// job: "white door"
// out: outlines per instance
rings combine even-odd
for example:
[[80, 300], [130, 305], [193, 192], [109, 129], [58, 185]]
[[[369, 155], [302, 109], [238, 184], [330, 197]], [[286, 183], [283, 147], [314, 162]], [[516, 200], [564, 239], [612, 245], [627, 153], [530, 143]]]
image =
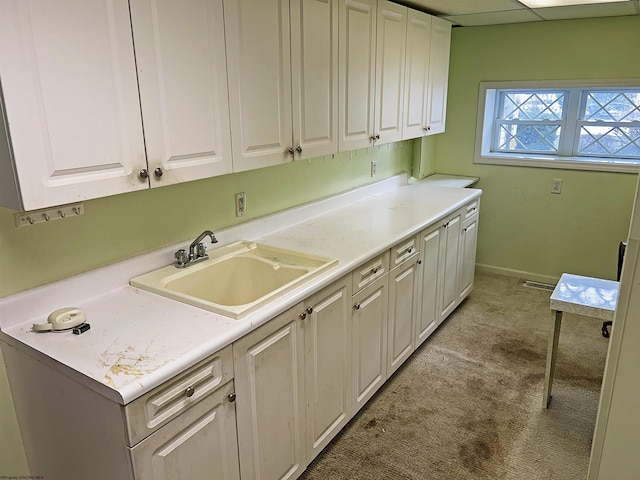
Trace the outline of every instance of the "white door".
[[414, 335], [415, 329], [416, 296], [418, 279], [418, 268], [417, 257], [390, 271], [388, 329], [387, 376], [391, 375], [411, 354], [415, 347]]
[[294, 159], [289, 150], [293, 149], [292, 132], [289, 0], [225, 0], [224, 5], [227, 60], [233, 160], [233, 168], [236, 172], [289, 162]]
[[409, 8], [407, 22], [407, 40], [406, 49], [404, 102], [403, 139], [418, 138], [426, 133], [426, 128], [428, 89], [429, 57], [430, 53], [431, 23], [431, 16]]
[[135, 446], [130, 451], [136, 480], [239, 480], [239, 475], [235, 408], [232, 399], [234, 383], [230, 381]]
[[297, 478], [306, 467], [306, 454], [304, 446], [304, 361], [303, 340], [298, 315], [304, 311], [301, 304], [275, 318], [233, 344], [234, 365], [236, 392], [236, 407], [241, 476], [243, 480], [280, 480]]
[[459, 212], [447, 218], [442, 228], [441, 261], [442, 266], [440, 283], [441, 287], [440, 299], [439, 303], [441, 311], [440, 316], [440, 321], [444, 320], [455, 308], [458, 303], [458, 282], [457, 278], [458, 274], [459, 247], [461, 228], [461, 212]]
[[232, 171], [226, 65], [224, 42], [224, 24], [222, 0], [192, 0], [177, 2], [170, 0], [131, 0], [131, 14], [135, 44], [137, 67], [151, 186], [159, 186], [225, 174]]
[[437, 228], [432, 228], [427, 230], [421, 234], [421, 255], [422, 262], [419, 268], [420, 282], [420, 293], [418, 296], [418, 310], [416, 324], [417, 329], [416, 338], [416, 348], [436, 329], [440, 322], [440, 310], [438, 302], [439, 283], [440, 273], [441, 228], [438, 224]]
[[407, 19], [408, 8], [403, 6], [384, 0], [379, 2], [378, 8], [377, 25], [375, 118], [374, 132], [376, 144], [393, 142], [402, 140], [402, 130], [404, 103], [404, 88], [405, 54]]
[[426, 124], [429, 134], [443, 133], [445, 129], [449, 64], [451, 33], [451, 23], [445, 20], [434, 17], [432, 19], [431, 38], [429, 62], [429, 73], [428, 116]]
[[291, 45], [293, 132], [293, 145], [295, 152], [295, 159], [303, 159], [332, 154], [338, 152], [338, 0], [291, 0]]
[[351, 417], [351, 307], [351, 276], [326, 288], [309, 298], [305, 303], [307, 309], [303, 315], [305, 317], [303, 322], [305, 351], [305, 394], [307, 409], [307, 444], [309, 461], [315, 457], [343, 427]]
[[387, 345], [388, 284], [388, 276], [387, 274], [353, 296], [352, 330], [353, 354], [353, 389], [354, 413], [358, 411], [379, 388], [386, 381]]
[[4, 0], [0, 17], [0, 63], [5, 113], [9, 126], [15, 165], [22, 195], [22, 209], [28, 210], [148, 188], [148, 180], [138, 178], [138, 172], [146, 167], [146, 163], [128, 4], [122, 1], [50, 0]]
[[376, 12], [377, 0], [340, 0], [339, 23], [339, 75], [340, 79], [339, 90], [339, 106], [340, 110], [338, 147], [340, 151], [347, 151], [370, 146], [374, 138], [375, 72], [376, 48]]
[[473, 288], [474, 283], [475, 263], [476, 255], [477, 237], [478, 215], [476, 214], [465, 220], [462, 226], [461, 235], [459, 269], [459, 300], [462, 301], [470, 293]]

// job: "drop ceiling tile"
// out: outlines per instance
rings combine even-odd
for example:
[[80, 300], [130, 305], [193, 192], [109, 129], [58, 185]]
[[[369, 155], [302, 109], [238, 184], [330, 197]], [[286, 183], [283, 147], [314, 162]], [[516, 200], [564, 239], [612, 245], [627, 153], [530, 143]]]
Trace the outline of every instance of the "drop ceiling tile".
[[541, 21], [542, 19], [531, 11], [524, 10], [515, 10], [496, 12], [479, 13], [475, 14], [443, 16], [443, 18], [462, 26], [475, 26], [499, 24], [518, 23]]
[[547, 20], [554, 20], [579, 18], [598, 17], [615, 16], [632, 15], [636, 13], [636, 9], [631, 1], [626, 1], [614, 3], [579, 5], [559, 7], [540, 8], [533, 10], [543, 18]]
[[511, 0], [417, 0], [408, 0], [400, 3], [406, 3], [422, 10], [428, 10], [434, 14], [443, 15], [458, 15], [479, 13], [514, 10], [522, 7], [517, 1]]

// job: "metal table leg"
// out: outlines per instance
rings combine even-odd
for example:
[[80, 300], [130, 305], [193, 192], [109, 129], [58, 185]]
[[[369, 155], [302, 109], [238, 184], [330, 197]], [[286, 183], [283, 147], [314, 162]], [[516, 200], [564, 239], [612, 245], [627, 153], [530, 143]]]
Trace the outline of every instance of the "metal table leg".
[[549, 336], [547, 356], [545, 376], [545, 381], [543, 401], [543, 407], [548, 409], [551, 399], [551, 393], [556, 361], [558, 343], [560, 331], [563, 312], [561, 311], [555, 311], [555, 314], [552, 327], [549, 332]]

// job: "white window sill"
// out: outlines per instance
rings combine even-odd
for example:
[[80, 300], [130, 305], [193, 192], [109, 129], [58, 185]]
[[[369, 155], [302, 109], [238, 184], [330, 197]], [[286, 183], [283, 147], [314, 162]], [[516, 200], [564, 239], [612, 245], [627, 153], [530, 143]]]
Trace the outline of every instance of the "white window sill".
[[586, 157], [577, 158], [573, 157], [544, 156], [538, 155], [522, 155], [512, 154], [490, 153], [490, 154], [475, 155], [474, 163], [481, 164], [520, 166], [540, 168], [548, 168], [611, 172], [630, 173], [640, 173], [640, 161], [604, 158]]

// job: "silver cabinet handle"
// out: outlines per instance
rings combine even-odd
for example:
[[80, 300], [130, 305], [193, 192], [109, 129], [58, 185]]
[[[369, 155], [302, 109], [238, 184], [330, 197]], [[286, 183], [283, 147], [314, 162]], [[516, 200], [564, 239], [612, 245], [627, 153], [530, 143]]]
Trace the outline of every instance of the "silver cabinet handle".
[[192, 397], [195, 392], [195, 388], [193, 386], [189, 386], [185, 391], [186, 396], [188, 397]]
[[360, 303], [356, 303], [354, 306], [354, 309], [359, 310], [361, 308], [361, 304]]
[[298, 153], [302, 153], [303, 150], [301, 146], [299, 146], [295, 149]]
[[422, 260], [418, 260], [417, 263], [419, 265], [423, 264], [422, 263]]
[[375, 137], [376, 140], [379, 140], [380, 139], [380, 135], [378, 134], [376, 134]]
[[233, 392], [227, 396], [228, 400], [228, 401], [232, 403], [235, 402], [236, 398], [236, 394], [237, 393]]
[[288, 152], [290, 155], [294, 155], [295, 151], [293, 148], [294, 147], [290, 147], [288, 151]]
[[413, 249], [414, 248], [410, 247], [406, 249], [406, 253], [412, 253]]
[[149, 174], [147, 169], [141, 169], [139, 172], [139, 177], [144, 180], [148, 178]]
[[370, 136], [370, 141], [375, 141], [376, 139], [375, 135], [371, 135], [373, 136]]
[[158, 178], [162, 177], [163, 173], [163, 172], [162, 168], [159, 167], [154, 170], [154, 175]]
[[299, 318], [302, 320], [305, 320], [307, 316], [307, 313], [305, 312], [303, 312], [299, 314]]
[[307, 307], [306, 312], [308, 314], [312, 314], [314, 310], [313, 309], [312, 307]]
[[373, 267], [371, 270], [371, 272], [375, 274], [376, 273], [380, 270], [379, 269], [378, 267]]

